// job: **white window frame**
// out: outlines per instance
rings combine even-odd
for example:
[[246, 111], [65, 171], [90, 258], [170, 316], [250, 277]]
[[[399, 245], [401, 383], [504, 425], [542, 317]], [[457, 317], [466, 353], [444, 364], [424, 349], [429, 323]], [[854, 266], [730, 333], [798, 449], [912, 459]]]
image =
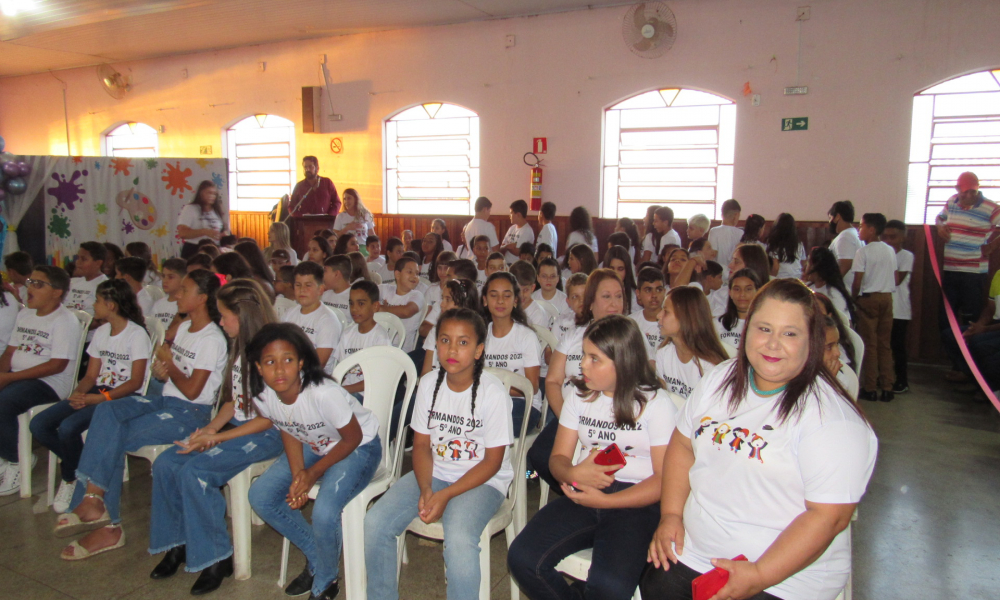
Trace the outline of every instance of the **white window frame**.
[[479, 116], [472, 110], [455, 104], [442, 102], [429, 102], [412, 106], [393, 114], [383, 122], [384, 167], [383, 172], [383, 208], [387, 214], [426, 214], [471, 215], [473, 199], [479, 197], [480, 150], [479, 145]]
[[958, 175], [965, 171], [975, 172], [980, 178], [980, 189], [988, 198], [1000, 198], [1000, 68], [955, 77], [920, 92], [914, 96], [905, 213], [905, 222], [912, 224], [931, 224], [948, 199], [954, 194]]
[[158, 130], [146, 124], [137, 122], [126, 122], [112, 128], [103, 135], [104, 156], [116, 157], [154, 158], [159, 156], [158, 137]]
[[721, 203], [732, 196], [735, 146], [736, 104], [731, 99], [710, 92], [689, 88], [663, 88], [640, 93], [604, 108], [602, 130], [601, 216], [605, 218], [633, 217], [642, 219], [648, 206], [655, 204], [673, 208], [676, 218], [686, 218], [699, 213], [721, 219]]
[[[274, 114], [256, 114], [236, 121], [223, 130], [223, 145], [228, 162], [229, 201], [231, 210], [236, 211], [263, 212], [270, 211], [283, 195], [291, 193], [296, 181], [297, 171], [295, 140], [295, 124], [289, 120]], [[266, 163], [281, 163], [274, 166]]]

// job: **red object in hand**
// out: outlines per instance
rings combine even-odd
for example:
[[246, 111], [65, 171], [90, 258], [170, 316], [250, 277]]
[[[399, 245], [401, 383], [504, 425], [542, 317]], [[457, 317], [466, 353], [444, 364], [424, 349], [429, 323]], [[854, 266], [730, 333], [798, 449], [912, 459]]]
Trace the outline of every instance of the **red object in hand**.
[[[692, 582], [692, 592], [693, 600], [708, 600], [714, 596], [721, 588], [725, 586], [729, 578], [729, 572], [722, 568], [716, 567], [710, 571], [696, 578]], [[747, 558], [742, 554], [732, 559], [734, 561], [747, 561]]]
[[[595, 464], [605, 466], [626, 465], [626, 458], [617, 445], [614, 443], [603, 450], [599, 452], [595, 458]], [[606, 475], [613, 476], [616, 471], [605, 471]]]

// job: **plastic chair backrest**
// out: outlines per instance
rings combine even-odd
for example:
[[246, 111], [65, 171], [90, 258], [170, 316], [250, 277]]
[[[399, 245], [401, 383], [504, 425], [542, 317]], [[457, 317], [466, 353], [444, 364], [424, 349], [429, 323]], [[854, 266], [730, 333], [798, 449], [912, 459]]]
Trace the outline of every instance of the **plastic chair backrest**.
[[553, 322], [559, 317], [559, 313], [555, 306], [550, 302], [543, 299], [537, 299], [532, 302], [537, 302], [541, 308], [543, 308]]
[[[528, 444], [526, 443], [528, 423], [527, 412], [530, 408], [530, 402], [526, 402], [526, 413], [522, 421], [520, 431], [511, 450], [514, 454], [511, 461], [515, 478], [519, 473], [523, 477], [525, 470], [525, 463]], [[488, 367], [483, 370], [500, 379], [509, 394], [512, 387], [524, 391], [534, 389], [530, 381], [521, 375], [502, 369]], [[508, 498], [512, 504], [516, 502], [518, 486], [512, 482], [508, 491]]]
[[728, 355], [728, 358], [736, 358], [738, 355], [738, 348], [727, 342], [721, 342], [723, 347], [726, 351]]
[[349, 326], [353, 321], [349, 315], [345, 315], [343, 311], [339, 308], [327, 305], [327, 306], [337, 317], [343, 327]]
[[[352, 354], [339, 363], [333, 370], [332, 377], [339, 383], [348, 372], [359, 365], [365, 376], [364, 406], [375, 414], [379, 423], [379, 434], [382, 445], [382, 465], [393, 473], [393, 478], [398, 477], [402, 464], [402, 452], [405, 445], [402, 441], [405, 437], [405, 419], [410, 401], [417, 383], [417, 372], [413, 362], [406, 353], [397, 348], [389, 346], [373, 346]], [[389, 448], [392, 412], [399, 381], [404, 375], [406, 379], [406, 387], [397, 435], [396, 452], [390, 457]]]
[[[151, 316], [145, 319], [147, 331], [150, 337], [152, 350], [154, 355], [157, 347], [165, 340], [165, 328], [159, 318]], [[147, 362], [147, 367], [145, 376], [145, 380], [141, 389], [140, 395], [146, 395], [152, 374], [151, 372], [153, 361], [152, 356]]]
[[381, 285], [382, 283], [382, 278], [380, 274], [369, 269], [369, 273], [371, 277], [373, 282], [377, 285]]
[[[81, 327], [81, 334], [76, 353], [76, 363], [74, 368], [79, 369], [81, 362], [85, 346], [87, 342], [87, 336], [92, 319], [91, 315], [82, 310], [70, 309], [78, 320]], [[76, 375], [74, 375], [74, 382], [76, 379]]]
[[837, 377], [843, 380], [841, 382], [850, 395], [853, 400], [857, 401], [860, 384], [858, 377], [852, 369], [846, 364], [842, 364], [841, 372], [843, 376]]
[[532, 327], [536, 333], [539, 340], [553, 351], [555, 351], [558, 345], [558, 341], [555, 335], [550, 330], [538, 325], [532, 325]]
[[386, 329], [389, 334], [392, 344], [397, 348], [402, 348], [406, 339], [406, 331], [401, 319], [393, 314], [386, 312], [375, 312], [374, 317], [375, 321]]
[[[863, 340], [859, 334], [855, 330], [848, 328], [847, 331], [850, 338], [854, 346], [854, 364], [860, 371], [865, 351], [865, 345]], [[846, 360], [841, 362], [847, 363]]]
[[150, 296], [154, 302], [155, 302], [167, 296], [160, 286], [153, 285], [145, 285], [144, 288]]
[[683, 397], [673, 392], [668, 391], [667, 394], [678, 410], [681, 410], [684, 406], [687, 400]]

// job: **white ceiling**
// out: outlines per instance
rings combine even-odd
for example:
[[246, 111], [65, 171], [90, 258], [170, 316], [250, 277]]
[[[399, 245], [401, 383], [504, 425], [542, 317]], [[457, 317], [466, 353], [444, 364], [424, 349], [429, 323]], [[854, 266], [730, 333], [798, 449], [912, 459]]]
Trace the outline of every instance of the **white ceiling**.
[[35, 7], [14, 17], [0, 16], [0, 78], [112, 62], [126, 61], [280, 41], [449, 24], [578, 10], [598, 6], [632, 4], [626, 0], [295, 0], [33, 0]]

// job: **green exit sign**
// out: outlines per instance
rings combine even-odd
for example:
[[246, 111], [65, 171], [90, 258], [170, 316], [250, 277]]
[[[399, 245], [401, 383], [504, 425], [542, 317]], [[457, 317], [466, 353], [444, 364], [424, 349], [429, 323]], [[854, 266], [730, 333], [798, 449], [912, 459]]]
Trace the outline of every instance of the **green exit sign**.
[[800, 117], [798, 118], [782, 118], [782, 131], [808, 130], [808, 117]]

